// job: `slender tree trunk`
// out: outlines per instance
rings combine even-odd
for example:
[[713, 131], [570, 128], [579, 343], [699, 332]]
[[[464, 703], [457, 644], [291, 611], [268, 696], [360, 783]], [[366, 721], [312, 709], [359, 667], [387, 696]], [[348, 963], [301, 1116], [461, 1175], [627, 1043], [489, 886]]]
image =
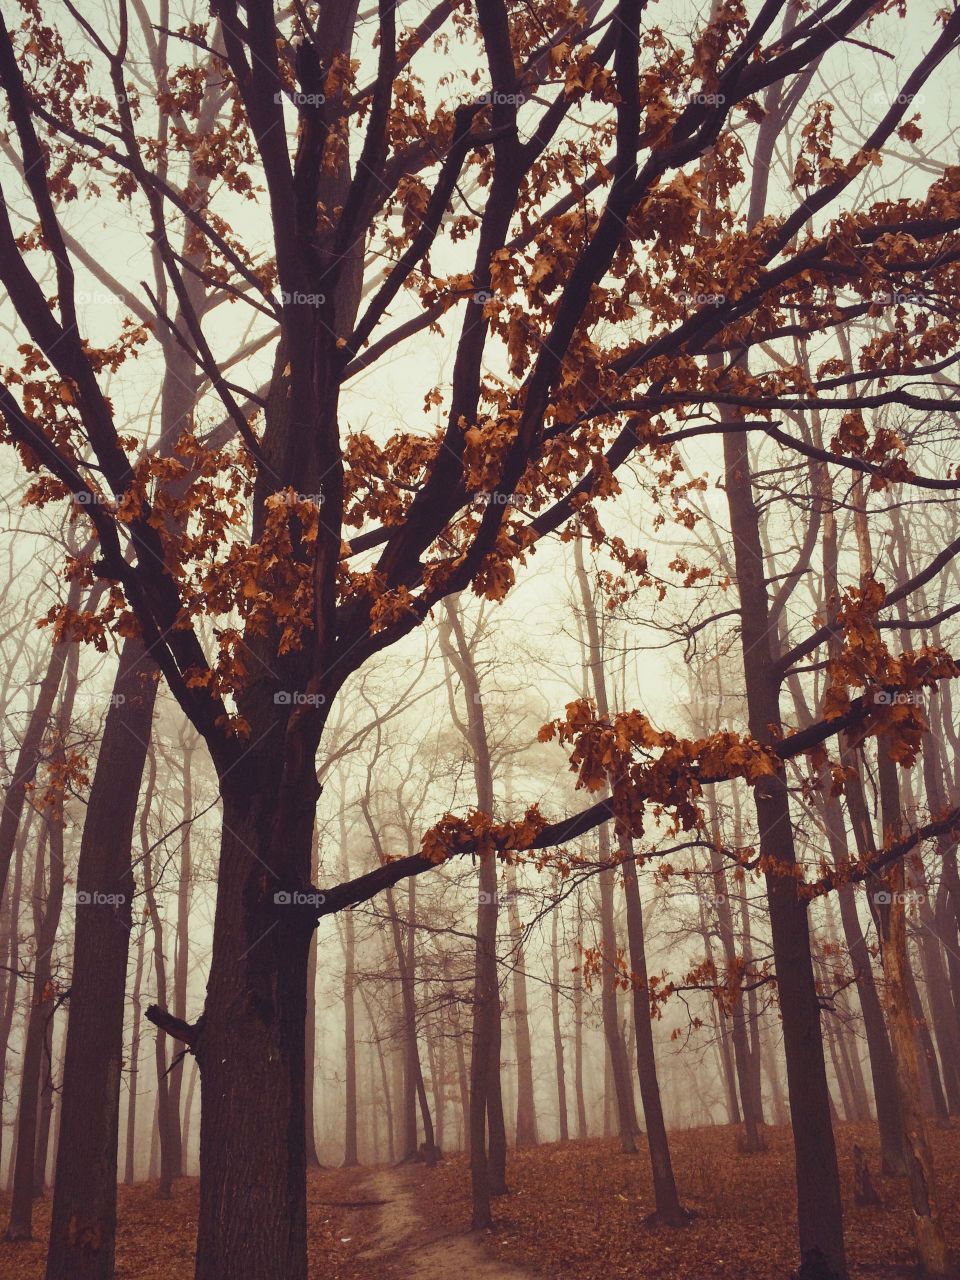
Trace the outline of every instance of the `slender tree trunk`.
[[559, 908], [555, 906], [551, 914], [551, 943], [552, 965], [551, 1004], [558, 1100], [559, 1138], [561, 1142], [566, 1142], [569, 1138], [566, 1085], [564, 1059], [564, 1049], [560, 1013], [560, 963], [558, 933], [558, 922]]
[[528, 1000], [521, 921], [517, 901], [517, 884], [515, 868], [508, 864], [506, 871], [507, 895], [507, 919], [512, 948], [513, 980], [513, 1012], [514, 1030], [517, 1053], [517, 1088], [516, 1143], [518, 1147], [536, 1145], [538, 1140], [534, 1089], [532, 1047], [529, 1023]]
[[[176, 1017], [187, 1020], [187, 992], [189, 968], [189, 924], [192, 866], [191, 842], [193, 815], [192, 759], [195, 743], [191, 736], [181, 737], [180, 750], [182, 765], [182, 807], [184, 827], [181, 839], [174, 965], [174, 994], [173, 1011]], [[183, 1081], [185, 1070], [185, 1058], [181, 1057], [171, 1069], [169, 1079], [169, 1132], [171, 1150], [170, 1163], [173, 1177], [183, 1176], [184, 1170], [181, 1103]]]
[[[34, 888], [36, 931], [36, 946], [30, 1004], [25, 1031], [9, 1221], [4, 1238], [8, 1242], [32, 1239], [32, 1217], [40, 1087], [44, 1040], [52, 1006], [51, 969], [51, 953], [56, 931], [55, 922], [51, 933], [50, 911], [55, 911], [58, 920], [63, 891], [62, 830], [55, 817], [50, 817], [37, 849]], [[50, 887], [45, 906], [41, 907], [45, 863], [49, 865]], [[55, 845], [56, 831], [60, 831], [59, 858]]]
[[[914, 1229], [922, 1267], [931, 1280], [947, 1280], [958, 1275], [947, 1247], [938, 1200], [937, 1180], [919, 1100], [920, 1090], [920, 1065], [912, 1011], [908, 992], [910, 981], [907, 941], [904, 861], [899, 858], [883, 876], [884, 891], [874, 894], [885, 979], [884, 989], [906, 1142], [908, 1178]], [[885, 836], [894, 841], [902, 836], [898, 771], [883, 738], [878, 740], [881, 806]]]
[[133, 1012], [129, 1071], [128, 1076], [128, 1096], [124, 1180], [125, 1185], [132, 1185], [135, 1179], [137, 1093], [138, 1089], [142, 1007], [141, 993], [145, 954], [146, 928], [141, 924], [138, 940], [134, 985], [131, 1002]]
[[[798, 892], [794, 871], [797, 862], [786, 781], [782, 771], [756, 782], [754, 792], [761, 855], [767, 868], [766, 879], [775, 966], [783, 1025], [796, 1166], [800, 1255], [805, 1278], [846, 1277], [842, 1205], [821, 1031], [819, 1006], [812, 964], [807, 905]], [[779, 705], [779, 680], [774, 663], [759, 515], [754, 501], [746, 433], [732, 431], [724, 435], [725, 475], [741, 610], [741, 639], [750, 731], [760, 743], [783, 731]]]
[[[72, 718], [78, 682], [79, 650], [76, 644], [69, 646], [65, 664], [66, 676], [53, 734], [44, 838], [38, 846], [34, 889], [36, 940], [32, 997], [25, 1036], [16, 1151], [9, 1221], [5, 1238], [9, 1241], [32, 1239], [32, 1214], [37, 1172], [38, 1130], [40, 1123], [42, 1071], [50, 1064], [44, 1064], [44, 1047], [50, 1032], [56, 997], [52, 981], [53, 953], [60, 922], [65, 882], [64, 841], [66, 770], [66, 740]], [[42, 908], [45, 853], [49, 849], [47, 890]], [[40, 1170], [41, 1191], [45, 1170], [47, 1142], [42, 1143], [43, 1165]]]
[[683, 1226], [689, 1221], [688, 1216], [681, 1206], [676, 1186], [663, 1112], [656, 1064], [643, 927], [642, 906], [632, 846], [626, 839], [620, 844], [626, 856], [623, 866], [627, 908], [627, 924], [631, 969], [634, 976], [633, 993], [638, 1075], [652, 1172], [657, 1219], [668, 1226]]
[[574, 1038], [574, 1074], [577, 1117], [577, 1135], [579, 1140], [584, 1140], [589, 1136], [586, 1111], [584, 1081], [583, 1022], [584, 1012], [583, 1003], [582, 952], [582, 920], [578, 898], [576, 947], [577, 951], [573, 980]]
[[[307, 1013], [305, 1035], [305, 1138], [306, 1164], [310, 1167], [319, 1168], [320, 1162], [316, 1145], [316, 1122], [315, 1115], [317, 1036], [316, 997], [318, 952], [317, 935], [315, 930], [310, 940], [307, 976]], [[311, 853], [311, 883], [316, 883], [318, 878], [319, 844], [318, 833], [314, 830]], [[391, 1132], [390, 1145], [392, 1151], [393, 1141]]]
[[343, 1166], [349, 1168], [359, 1165], [358, 1144], [357, 1060], [356, 1037], [355, 982], [355, 934], [353, 913], [347, 910], [343, 920], [345, 969], [344, 978], [345, 1072], [344, 1153]]
[[[148, 822], [156, 785], [156, 755], [152, 745], [148, 752], [148, 777], [140, 819], [140, 832], [145, 898], [153, 935], [153, 956], [158, 1006], [167, 1008], [167, 976], [163, 925], [156, 896], [156, 887], [153, 877], [153, 860], [149, 835]], [[154, 1043], [154, 1053], [157, 1089], [157, 1136], [159, 1148], [159, 1175], [156, 1195], [158, 1199], [170, 1199], [176, 1166], [176, 1149], [173, 1136], [173, 1120], [167, 1059], [167, 1034], [162, 1028], [157, 1028]]]

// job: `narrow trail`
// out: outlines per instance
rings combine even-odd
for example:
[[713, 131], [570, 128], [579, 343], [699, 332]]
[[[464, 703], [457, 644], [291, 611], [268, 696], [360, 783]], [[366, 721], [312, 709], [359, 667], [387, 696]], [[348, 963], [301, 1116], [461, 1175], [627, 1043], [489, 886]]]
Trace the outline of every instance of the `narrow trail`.
[[421, 1196], [424, 1174], [422, 1166], [411, 1165], [374, 1171], [361, 1187], [364, 1197], [386, 1203], [378, 1205], [374, 1224], [366, 1217], [370, 1210], [362, 1210], [369, 1241], [359, 1257], [372, 1263], [389, 1262], [413, 1280], [523, 1280], [533, 1280], [529, 1272], [506, 1266], [487, 1254], [481, 1241], [470, 1232], [450, 1233], [426, 1221]]

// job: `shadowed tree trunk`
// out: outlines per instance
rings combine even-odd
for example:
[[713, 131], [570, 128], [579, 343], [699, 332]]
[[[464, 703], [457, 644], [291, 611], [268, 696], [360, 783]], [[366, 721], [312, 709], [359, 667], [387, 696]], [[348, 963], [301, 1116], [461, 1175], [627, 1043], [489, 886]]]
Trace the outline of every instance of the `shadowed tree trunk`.
[[[192, 759], [198, 743], [194, 734], [186, 733], [181, 735], [179, 744], [182, 772], [182, 809], [184, 826], [181, 833], [174, 966], [174, 998], [173, 1011], [176, 1017], [187, 1020], [187, 991], [189, 968], [189, 921], [192, 869], [192, 851], [191, 844], [193, 816]], [[170, 1160], [173, 1177], [183, 1176], [184, 1170], [181, 1097], [186, 1058], [179, 1056], [169, 1075], [169, 1114], [171, 1155]]]
[[[68, 646], [63, 694], [56, 719], [50, 753], [50, 776], [44, 801], [45, 832], [37, 848], [34, 887], [36, 940], [31, 1004], [26, 1026], [10, 1216], [5, 1236], [6, 1241], [32, 1240], [32, 1215], [35, 1192], [38, 1129], [44, 1050], [57, 996], [52, 982], [53, 954], [60, 921], [64, 891], [64, 836], [66, 785], [66, 740], [72, 718], [78, 680], [79, 650], [77, 644]], [[44, 891], [44, 866], [47, 870], [46, 895]], [[42, 1151], [45, 1165], [46, 1142]], [[38, 743], [38, 759], [42, 743]]]
[[[775, 967], [782, 1016], [797, 1179], [799, 1240], [802, 1263], [812, 1275], [846, 1277], [842, 1206], [811, 949], [806, 902], [800, 897], [793, 871], [797, 862], [786, 781], [782, 770], [753, 784], [761, 855], [764, 860]], [[731, 431], [724, 435], [725, 480], [740, 604], [743, 665], [750, 731], [757, 741], [765, 743], [782, 732], [778, 674], [773, 661], [775, 629], [771, 628], [759, 515], [754, 500], [746, 433]]]
[[156, 674], [138, 638], [123, 643], [88, 802], [76, 876], [77, 893], [86, 903], [76, 914], [70, 1012], [63, 1070], [63, 1097], [46, 1280], [112, 1280], [115, 1243], [118, 1124], [127, 961], [133, 890], [131, 847], [146, 751], [138, 746], [149, 741], [156, 690]]

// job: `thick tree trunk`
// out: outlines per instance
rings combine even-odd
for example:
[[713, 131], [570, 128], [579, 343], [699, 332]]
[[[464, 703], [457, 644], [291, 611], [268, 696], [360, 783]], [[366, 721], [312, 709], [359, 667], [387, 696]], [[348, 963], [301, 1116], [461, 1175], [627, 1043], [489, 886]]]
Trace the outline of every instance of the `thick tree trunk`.
[[[313, 820], [318, 790], [310, 752], [305, 749], [302, 769], [288, 768], [277, 778], [274, 759], [252, 758], [245, 781], [232, 776], [223, 790], [223, 824], [213, 954], [204, 1015], [192, 1037], [201, 1073], [201, 1181], [196, 1280], [306, 1280], [306, 1190], [304, 1081], [307, 960], [317, 909], [295, 897], [309, 881]], [[344, 929], [353, 929], [349, 911]]]

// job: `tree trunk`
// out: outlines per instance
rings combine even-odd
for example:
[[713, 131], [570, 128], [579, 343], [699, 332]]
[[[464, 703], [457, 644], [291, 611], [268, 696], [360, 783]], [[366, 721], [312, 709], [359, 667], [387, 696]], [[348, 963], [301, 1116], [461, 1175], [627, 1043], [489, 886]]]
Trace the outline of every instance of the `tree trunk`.
[[517, 1086], [516, 1147], [535, 1146], [538, 1141], [533, 1077], [532, 1050], [528, 1010], [528, 1001], [521, 922], [517, 901], [517, 884], [515, 868], [508, 864], [506, 871], [507, 895], [507, 919], [512, 948], [513, 980], [513, 1016], [517, 1058]]
[[569, 1138], [563, 1040], [560, 1013], [560, 963], [558, 933], [558, 923], [559, 907], [555, 906], [552, 912], [551, 927], [552, 978], [551, 987], [551, 1009], [554, 1043], [558, 1100], [559, 1138], [561, 1142], [566, 1142]]
[[[227, 1270], [232, 1280], [306, 1280], [306, 1191], [304, 1082], [307, 961], [317, 908], [299, 904], [290, 889], [309, 884], [313, 822], [318, 790], [311, 749], [304, 748], [297, 770], [288, 761], [278, 778], [275, 760], [252, 754], [224, 785], [220, 870], [212, 962], [203, 1019], [191, 1036], [201, 1071], [201, 1178], [196, 1280], [220, 1280]], [[352, 913], [346, 912], [345, 929], [352, 935]]]
[[670, 1227], [687, 1225], [688, 1216], [681, 1206], [676, 1187], [662, 1105], [656, 1064], [645, 948], [641, 898], [631, 843], [623, 839], [621, 845], [626, 857], [623, 866], [627, 911], [627, 926], [633, 984], [634, 1013], [638, 1075], [652, 1172], [657, 1219]]
[[[885, 980], [884, 991], [904, 1127], [912, 1215], [917, 1247], [924, 1273], [933, 1280], [946, 1280], [957, 1275], [947, 1247], [938, 1200], [937, 1182], [919, 1099], [920, 1093], [920, 1065], [913, 1017], [908, 990], [911, 979], [908, 962], [905, 893], [906, 882], [904, 862], [899, 858], [882, 877], [884, 889], [874, 895]], [[895, 841], [902, 836], [898, 772], [884, 738], [879, 738], [878, 749], [881, 806], [885, 838]]]
[[[180, 738], [180, 753], [182, 764], [182, 807], [184, 827], [181, 839], [174, 965], [174, 1015], [184, 1021], [187, 1017], [187, 992], [189, 969], [189, 921], [192, 867], [191, 837], [193, 817], [192, 758], [197, 744], [190, 734]], [[171, 1070], [169, 1078], [169, 1118], [171, 1151], [170, 1162], [173, 1177], [183, 1176], [184, 1170], [181, 1103], [183, 1081], [185, 1070], [185, 1059], [181, 1058]]]
[[112, 1280], [116, 1223], [117, 1152], [126, 978], [133, 889], [131, 845], [146, 751], [139, 746], [149, 741], [156, 691], [156, 673], [139, 638], [128, 638], [123, 645], [86, 812], [76, 879], [78, 901], [85, 900], [76, 915], [70, 1009], [63, 1073], [63, 1097], [46, 1280]]
[[[786, 781], [782, 771], [759, 781], [753, 786], [762, 859], [769, 870], [765, 872], [775, 966], [783, 1025], [796, 1166], [799, 1241], [802, 1266], [812, 1275], [846, 1277], [842, 1205], [821, 1031], [819, 1006], [813, 971], [806, 901], [801, 898], [794, 875], [797, 861]], [[741, 610], [741, 640], [750, 732], [760, 743], [783, 731], [779, 703], [779, 681], [774, 664], [759, 516], [753, 495], [746, 433], [732, 431], [724, 435], [725, 475]]]
[[[32, 1218], [40, 1090], [44, 1043], [53, 1000], [51, 983], [51, 954], [58, 924], [63, 891], [63, 852], [62, 829], [56, 816], [50, 816], [43, 836], [38, 844], [34, 896], [38, 924], [31, 999], [25, 1034], [18, 1114], [10, 1216], [4, 1239], [9, 1242], [32, 1239]], [[48, 847], [50, 884], [45, 905], [41, 908], [39, 903], [43, 890], [43, 873]]]
[[345, 970], [344, 974], [345, 1076], [344, 1149], [343, 1168], [356, 1167], [359, 1163], [358, 1140], [357, 1063], [355, 993], [355, 934], [353, 913], [347, 910], [343, 919]]
[[586, 1111], [584, 1081], [583, 1020], [582, 935], [582, 920], [578, 895], [576, 951], [576, 962], [573, 979], [574, 1045], [574, 1070], [577, 1119], [577, 1135], [579, 1140], [584, 1140], [589, 1136]]
[[[163, 925], [159, 910], [153, 876], [153, 861], [148, 825], [156, 784], [156, 755], [152, 745], [148, 751], [148, 777], [140, 819], [140, 834], [145, 900], [153, 934], [153, 955], [157, 997], [157, 1003], [161, 1009], [167, 1009], [167, 980]], [[167, 1058], [167, 1034], [162, 1028], [157, 1028], [154, 1043], [154, 1053], [157, 1089], [157, 1136], [159, 1148], [159, 1175], [156, 1195], [158, 1199], [171, 1199], [176, 1160]]]
[[134, 985], [131, 1001], [133, 1012], [128, 1080], [128, 1098], [124, 1177], [124, 1185], [133, 1185], [135, 1178], [137, 1092], [138, 1088], [142, 1007], [141, 993], [145, 954], [146, 931], [145, 924], [141, 923], [138, 940]]

